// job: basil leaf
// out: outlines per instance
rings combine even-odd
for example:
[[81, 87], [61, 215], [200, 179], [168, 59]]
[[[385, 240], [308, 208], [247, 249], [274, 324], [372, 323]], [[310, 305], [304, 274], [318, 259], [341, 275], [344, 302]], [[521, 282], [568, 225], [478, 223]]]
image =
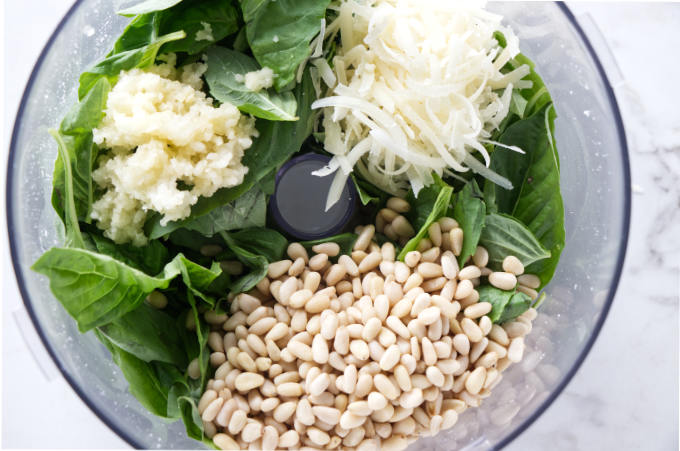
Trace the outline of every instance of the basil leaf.
[[476, 182], [472, 180], [465, 185], [461, 191], [456, 194], [453, 212], [453, 216], [459, 224], [463, 231], [463, 243], [461, 253], [457, 259], [461, 268], [465, 263], [475, 252], [484, 226], [486, 209], [482, 194]]
[[288, 245], [288, 241], [285, 237], [275, 230], [264, 228], [250, 228], [230, 233], [230, 236], [238, 246], [251, 252], [265, 257], [270, 263], [281, 260], [284, 256]]
[[485, 223], [480, 239], [480, 244], [486, 248], [489, 254], [489, 267], [496, 270], [501, 270], [503, 260], [506, 256], [513, 255], [517, 257], [526, 268], [533, 263], [551, 257], [550, 251], [546, 250], [527, 227], [514, 217], [500, 214], [491, 214], [486, 216]]
[[95, 334], [111, 353], [114, 363], [121, 368], [124, 376], [129, 384], [129, 391], [147, 410], [156, 415], [162, 417], [167, 417], [168, 407], [168, 388], [161, 383], [153, 365], [140, 359], [118, 347], [99, 331], [95, 330]]
[[183, 0], [145, 0], [135, 5], [118, 11], [117, 14], [128, 17], [151, 12], [167, 9], [181, 2]]
[[275, 121], [294, 121], [298, 119], [295, 114], [297, 105], [295, 98], [292, 92], [277, 93], [273, 90], [263, 89], [257, 92], [252, 91], [246, 87], [243, 78], [247, 73], [259, 70], [260, 67], [254, 59], [244, 54], [222, 47], [215, 46], [209, 49], [206, 54], [208, 58], [208, 69], [205, 76], [211, 95], [219, 101], [231, 103], [236, 106], [242, 111], [264, 119]]
[[483, 285], [477, 288], [480, 298], [480, 302], [488, 302], [492, 304], [492, 311], [487, 315], [493, 323], [501, 323], [515, 318], [523, 313], [531, 306], [531, 300], [529, 296], [522, 292], [501, 290], [495, 287], [488, 285]]
[[259, 255], [249, 251], [239, 246], [237, 242], [232, 238], [228, 232], [220, 232], [228, 246], [235, 254], [239, 261], [250, 268], [252, 270], [245, 275], [240, 277], [231, 283], [230, 288], [233, 293], [238, 293], [250, 290], [267, 275], [269, 261], [263, 255]]
[[99, 234], [102, 232], [98, 231], [88, 234], [93, 241], [97, 251], [102, 254], [107, 255], [149, 275], [154, 275], [160, 272], [168, 261], [169, 255], [168, 249], [158, 240], [151, 241], [143, 247], [138, 247], [131, 244], [117, 244]]
[[185, 229], [196, 231], [206, 236], [214, 236], [217, 232], [252, 227], [264, 227], [266, 220], [266, 201], [265, 194], [257, 188], [253, 188], [235, 200], [219, 208], [214, 209], [207, 214], [194, 219], [183, 226]]
[[81, 332], [106, 324], [117, 319], [138, 307], [148, 294], [157, 289], [165, 289], [177, 275], [181, 275], [184, 283], [202, 297], [208, 303], [214, 305], [214, 300], [199, 291], [208, 287], [221, 272], [219, 264], [214, 263], [212, 268], [208, 269], [189, 261], [181, 254], [177, 255], [164, 269], [162, 274], [157, 277], [148, 276], [142, 272], [108, 256], [81, 249], [67, 248], [51, 248], [34, 263], [32, 269], [49, 277], [51, 291], [76, 321]]
[[113, 54], [98, 63], [85, 72], [82, 73], [79, 80], [80, 84], [78, 92], [79, 99], [83, 98], [101, 78], [106, 78], [111, 84], [115, 84], [118, 76], [121, 71], [128, 70], [135, 68], [144, 68], [150, 66], [154, 63], [159, 50], [162, 45], [168, 42], [185, 38], [186, 34], [182, 31], [178, 31], [162, 36], [154, 37], [152, 41], [142, 47]]
[[160, 15], [160, 34], [165, 34], [180, 30], [184, 31], [187, 36], [183, 39], [166, 43], [161, 49], [160, 53], [186, 52], [190, 55], [195, 55], [201, 52], [213, 44], [238, 31], [240, 18], [237, 10], [230, 1], [220, 0], [185, 0], [179, 4], [156, 14]]
[[179, 340], [179, 335], [175, 319], [166, 313], [143, 303], [136, 309], [108, 324], [99, 327], [99, 331], [118, 347], [140, 359], [148, 362], [154, 360], [175, 364], [179, 366], [184, 366], [188, 364], [185, 353]]
[[270, 68], [276, 73], [275, 86], [276, 90], [280, 91], [294, 80], [299, 65], [308, 58], [311, 52], [310, 47], [310, 42], [320, 31], [321, 19], [323, 19], [330, 0], [239, 0], [243, 13], [243, 17], [246, 23], [246, 35], [254, 56], [261, 66]]
[[[103, 112], [110, 89], [110, 85], [106, 79], [102, 79], [97, 82], [83, 99], [69, 111], [62, 121], [58, 131], [49, 131], [58, 143], [59, 155], [55, 163], [53, 178], [52, 205], [62, 220], [66, 222], [67, 216], [72, 216], [69, 220], [71, 224], [67, 225], [67, 235], [74, 226], [72, 222], [74, 215], [79, 221], [90, 222], [89, 215], [93, 198], [93, 191], [91, 174], [98, 152], [92, 140], [92, 129], [96, 127], [104, 116]], [[66, 201], [73, 202], [73, 211], [67, 215], [66, 208]]]
[[551, 131], [555, 116], [552, 104], [547, 104], [529, 118], [517, 122], [507, 128], [498, 141], [504, 144], [518, 146], [526, 151], [525, 155], [498, 148], [494, 151], [491, 163], [491, 169], [508, 178], [516, 188], [512, 192], [496, 186], [495, 193], [498, 212], [508, 214], [523, 222], [543, 246], [550, 251], [550, 258], [525, 268], [527, 272], [536, 274], [541, 278], [542, 286], [548, 283], [553, 275], [565, 242], [564, 217], [564, 208], [560, 190], [559, 158], [554, 145]]
[[164, 226], [160, 226], [160, 215], [153, 215], [144, 227], [150, 239], [155, 239], [165, 235], [181, 227], [188, 222], [234, 200], [246, 192], [290, 158], [294, 153], [298, 152], [306, 139], [311, 133], [313, 126], [313, 116], [311, 105], [315, 98], [315, 92], [307, 71], [302, 82], [294, 90], [298, 107], [299, 121], [289, 122], [258, 120], [255, 124], [260, 136], [255, 138], [251, 147], [246, 150], [242, 162], [249, 170], [241, 184], [235, 187], [220, 189], [210, 197], [201, 197], [192, 208], [190, 217], [182, 221], [170, 222]]
[[[434, 184], [427, 188], [422, 190], [416, 203], [417, 220], [416, 224], [420, 223], [420, 228], [415, 237], [408, 241], [404, 247], [398, 255], [398, 260], [402, 261], [407, 253], [416, 249], [419, 241], [427, 235], [429, 226], [447, 213], [451, 200], [453, 188], [440, 181], [439, 183]], [[436, 198], [430, 209], [428, 216], [423, 222], [421, 219], [423, 210], [422, 206], [429, 205], [429, 195], [422, 199], [420, 196], [424, 194], [423, 191], [427, 192], [438, 189], [438, 193]]]

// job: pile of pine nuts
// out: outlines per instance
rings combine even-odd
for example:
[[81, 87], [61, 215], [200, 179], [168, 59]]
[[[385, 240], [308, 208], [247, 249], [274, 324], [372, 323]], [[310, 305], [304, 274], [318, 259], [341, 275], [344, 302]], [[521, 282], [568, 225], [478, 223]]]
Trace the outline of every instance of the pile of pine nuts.
[[[212, 327], [209, 335], [210, 361], [215, 372], [198, 404], [206, 435], [221, 449], [403, 449], [420, 436], [430, 436], [453, 426], [465, 408], [479, 406], [501, 379], [501, 373], [512, 363], [520, 361], [524, 351], [524, 336], [531, 331], [536, 312], [533, 308], [504, 325], [493, 324], [487, 315], [493, 306], [480, 300], [476, 289], [483, 276], [500, 289], [516, 287], [533, 295], [540, 282], [536, 276], [524, 274], [520, 260], [509, 255], [503, 263], [503, 273], [487, 269], [488, 253], [482, 248], [460, 269], [456, 258], [462, 246], [463, 232], [452, 218], [443, 218], [431, 226], [426, 244], [407, 254], [404, 262], [395, 261], [395, 247], [389, 242], [379, 246], [373, 240], [376, 229], [372, 224], [358, 229], [359, 235], [351, 255], [342, 255], [336, 242], [314, 245], [312, 257], [298, 242], [288, 246], [288, 259], [270, 264], [268, 274], [253, 290], [234, 296], [229, 315], [208, 311], [203, 316]], [[198, 362], [191, 362], [189, 375], [198, 376]]]

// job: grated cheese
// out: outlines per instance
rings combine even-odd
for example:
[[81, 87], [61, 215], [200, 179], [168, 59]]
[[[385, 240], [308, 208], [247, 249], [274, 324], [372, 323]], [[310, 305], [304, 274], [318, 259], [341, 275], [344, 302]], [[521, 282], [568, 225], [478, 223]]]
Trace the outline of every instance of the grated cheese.
[[[410, 186], [416, 195], [421, 188], [433, 182], [432, 173], [440, 175], [472, 170], [506, 186], [508, 181], [489, 170], [489, 156], [483, 144], [488, 144], [492, 133], [508, 114], [513, 86], [531, 86], [531, 81], [522, 80], [530, 71], [526, 64], [505, 75], [500, 69], [519, 52], [519, 41], [511, 30], [500, 25], [502, 17], [484, 10], [484, 2], [445, 0], [339, 0], [331, 5], [339, 16], [324, 29], [327, 35], [335, 36], [336, 29], [340, 34], [340, 45], [333, 59], [333, 68], [322, 58], [311, 59], [327, 89], [326, 97], [313, 102], [312, 109], [323, 109], [324, 148], [334, 156], [328, 167], [316, 172], [320, 176], [338, 172], [332, 185], [339, 188], [354, 168], [370, 181], [391, 194], [404, 195]], [[498, 29], [506, 36], [507, 45], [502, 49], [493, 36]], [[329, 209], [340, 194], [330, 191], [327, 204]], [[473, 153], [481, 154], [485, 164], [477, 162]]]

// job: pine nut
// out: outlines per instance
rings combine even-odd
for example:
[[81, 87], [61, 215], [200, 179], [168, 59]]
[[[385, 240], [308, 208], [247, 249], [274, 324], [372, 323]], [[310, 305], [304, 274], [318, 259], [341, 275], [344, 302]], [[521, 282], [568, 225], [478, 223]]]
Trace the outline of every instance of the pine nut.
[[402, 391], [409, 391], [412, 389], [412, 385], [408, 369], [402, 364], [398, 364], [394, 369], [394, 374], [397, 384]]
[[154, 308], [159, 309], [163, 309], [167, 306], [168, 302], [167, 298], [162, 292], [154, 290], [146, 298], [146, 302]]
[[516, 276], [518, 276], [524, 273], [524, 266], [520, 260], [515, 256], [512, 255], [505, 257], [502, 263], [503, 270]]
[[442, 254], [441, 260], [442, 270], [443, 275], [447, 278], [451, 280], [456, 279], [459, 270], [459, 266], [457, 260], [454, 255], [451, 251], [447, 251]]
[[[409, 251], [404, 258], [404, 262], [408, 267], [413, 268], [417, 266], [421, 258], [421, 253], [417, 251]], [[395, 270], [396, 272], [396, 267]]]
[[286, 273], [289, 269], [293, 262], [290, 260], [281, 260], [281, 261], [270, 263], [268, 269], [268, 276], [271, 280], [276, 279]]
[[401, 353], [397, 345], [390, 345], [387, 349], [381, 358], [379, 362], [380, 368], [384, 371], [388, 371], [395, 367], [399, 361], [401, 357]]
[[440, 387], [444, 384], [444, 375], [438, 367], [434, 366], [429, 366], [426, 371], [426, 375], [429, 381], [435, 386]]
[[338, 255], [340, 251], [340, 247], [337, 243], [331, 242], [327, 242], [325, 243], [321, 243], [313, 246], [311, 250], [317, 254], [325, 254], [330, 257], [334, 257]]
[[465, 316], [471, 319], [476, 319], [481, 317], [491, 312], [492, 308], [492, 304], [488, 302], [481, 302], [474, 304], [465, 308], [464, 313]]
[[224, 398], [216, 398], [207, 406], [203, 413], [201, 417], [203, 421], [209, 422], [213, 421], [219, 412], [222, 407], [224, 403]]
[[440, 247], [442, 243], [442, 232], [440, 224], [437, 221], [429, 226], [428, 231], [428, 235], [434, 246]]
[[440, 319], [441, 313], [439, 307], [433, 306], [434, 307], [429, 307], [425, 309], [418, 314], [418, 320], [422, 322], [425, 325], [429, 325]]
[[379, 392], [384, 395], [387, 399], [391, 400], [395, 400], [399, 395], [399, 390], [385, 375], [380, 373], [374, 376], [374, 385]]
[[460, 324], [463, 331], [468, 338], [470, 342], [475, 343], [480, 342], [483, 338], [483, 334], [481, 330], [475, 322], [468, 318], [463, 318]]
[[479, 320], [478, 324], [482, 332], [485, 336], [490, 332], [493, 325], [491, 321], [488, 316], [484, 316], [479, 319]]
[[422, 404], [424, 400], [422, 390], [418, 388], [411, 389], [411, 391], [402, 393], [399, 399], [399, 404], [403, 407], [407, 409], [412, 409], [417, 407]]
[[325, 279], [328, 286], [334, 286], [344, 278], [347, 273], [346, 267], [340, 264], [332, 265]]
[[358, 266], [360, 273], [365, 273], [373, 270], [378, 267], [378, 266], [382, 260], [382, 254], [379, 252], [372, 252], [366, 256], [361, 262]]
[[461, 269], [458, 273], [458, 279], [462, 280], [467, 279], [472, 279], [477, 278], [481, 276], [481, 271], [478, 266], [473, 265], [469, 265]]
[[415, 231], [412, 226], [404, 216], [398, 215], [391, 224], [393, 230], [398, 236], [406, 238], [410, 238], [415, 235]]
[[296, 446], [299, 442], [299, 435], [297, 431], [293, 430], [290, 430], [280, 435], [278, 444], [278, 448], [288, 448]]
[[507, 359], [514, 363], [521, 361], [523, 354], [525, 345], [524, 344], [524, 340], [521, 336], [512, 339], [508, 348]]
[[474, 395], [478, 394], [482, 387], [484, 383], [486, 376], [486, 368], [482, 367], [478, 367], [468, 375], [464, 385], [467, 392]]
[[405, 200], [401, 198], [395, 197], [391, 197], [387, 202], [386, 207], [396, 212], [400, 213], [404, 213], [410, 211], [410, 204]]
[[310, 258], [308, 265], [311, 271], [321, 271], [328, 262], [328, 254], [317, 254]]
[[197, 379], [201, 376], [201, 372], [198, 360], [199, 359], [195, 358], [189, 364], [187, 370], [188, 375], [193, 379]]
[[338, 329], [334, 340], [333, 347], [336, 352], [342, 355], [346, 355], [349, 351], [349, 334], [345, 326]]
[[257, 422], [251, 422], [246, 424], [241, 432], [241, 437], [246, 443], [250, 443], [254, 442], [262, 436], [263, 428], [261, 423]]
[[438, 261], [441, 253], [440, 247], [432, 247], [428, 249], [421, 251], [421, 262], [435, 263]]
[[411, 273], [409, 266], [402, 262], [395, 262], [395, 267], [394, 272], [395, 280], [399, 283], [403, 283], [407, 280]]
[[341, 414], [340, 410], [332, 407], [326, 406], [313, 406], [312, 410], [315, 416], [320, 420], [331, 425], [337, 425], [340, 420]]
[[263, 335], [273, 328], [277, 322], [276, 318], [272, 317], [266, 317], [262, 318], [253, 324], [248, 330], [248, 332], [254, 334], [259, 335]]
[[458, 227], [451, 229], [449, 233], [451, 249], [455, 256], [459, 256], [462, 250], [463, 240], [463, 230]]
[[414, 288], [419, 287], [422, 283], [423, 285], [423, 277], [418, 273], [414, 273], [409, 276], [403, 287], [403, 290], [407, 292]]
[[398, 335], [405, 339], [409, 339], [411, 335], [408, 329], [398, 317], [392, 315], [387, 317], [386, 321], [386, 325], [394, 332]]
[[416, 250], [421, 253], [425, 253], [425, 251], [432, 249], [432, 240], [431, 242], [429, 238], [423, 238], [418, 242], [418, 246], [416, 246]]
[[425, 279], [430, 279], [442, 276], [443, 272], [442, 273], [442, 268], [439, 264], [428, 262], [423, 262], [418, 265], [417, 270], [420, 275]]
[[[375, 227], [372, 225], [366, 225], [363, 229], [359, 235], [354, 245], [353, 250], [365, 251], [369, 246], [374, 236], [375, 232]], [[384, 213], [382, 217], [385, 217]], [[392, 222], [391, 221], [386, 222]]]
[[296, 411], [296, 417], [298, 421], [307, 426], [311, 426], [315, 422], [315, 418], [312, 410], [312, 406], [306, 398], [302, 398], [297, 404]]
[[204, 313], [204, 318], [207, 323], [213, 325], [218, 325], [224, 323], [227, 319], [227, 313], [219, 313], [213, 310], [209, 310]]
[[366, 421], [366, 417], [356, 415], [348, 411], [346, 411], [341, 415], [339, 424], [343, 428], [351, 430], [359, 427]]
[[236, 410], [232, 415], [227, 428], [228, 432], [233, 436], [241, 432], [246, 425], [247, 421], [247, 416], [245, 411], [241, 410]]
[[300, 396], [302, 393], [302, 388], [299, 383], [291, 382], [286, 382], [276, 386], [277, 393], [281, 396], [287, 397], [291, 397]]
[[455, 228], [459, 226], [457, 221], [455, 219], [448, 217], [443, 217], [438, 220], [439, 224], [442, 232], [446, 233]]
[[510, 290], [514, 289], [515, 285], [517, 284], [517, 280], [514, 274], [507, 272], [492, 272], [488, 277], [489, 283], [498, 288], [502, 290]]
[[365, 341], [359, 340], [352, 340], [349, 346], [351, 354], [361, 361], [364, 361], [368, 359], [370, 354], [368, 346]]
[[517, 278], [519, 283], [524, 286], [533, 289], [537, 289], [540, 287], [541, 283], [540, 279], [536, 275], [532, 274], [522, 274]]
[[471, 281], [467, 279], [460, 281], [455, 291], [454, 299], [461, 300], [471, 295], [474, 291], [474, 287]]
[[317, 294], [313, 295], [311, 299], [308, 300], [304, 306], [305, 310], [309, 313], [319, 313], [326, 309], [330, 307], [330, 297], [326, 294], [317, 291]]
[[239, 450], [241, 449], [238, 443], [228, 435], [223, 433], [219, 433], [211, 437], [215, 445], [222, 450]]
[[234, 381], [236, 389], [241, 392], [246, 392], [253, 389], [261, 386], [264, 382], [264, 377], [256, 373], [246, 372], [238, 375]]
[[359, 274], [359, 270], [357, 265], [352, 258], [347, 255], [341, 255], [338, 260], [338, 263], [344, 267], [347, 273], [352, 277], [357, 277]]
[[396, 253], [394, 245], [390, 242], [389, 241], [384, 243], [381, 247], [381, 252], [383, 260], [389, 262], [394, 262], [396, 257]]
[[520, 284], [520, 285], [517, 286], [517, 290], [524, 293], [528, 295], [532, 300], [537, 298], [538, 297], [538, 293], [536, 290], [532, 289]]
[[480, 268], [484, 268], [488, 264], [489, 256], [488, 252], [485, 248], [481, 246], [477, 246], [474, 255], [473, 253], [472, 259], [475, 265]]

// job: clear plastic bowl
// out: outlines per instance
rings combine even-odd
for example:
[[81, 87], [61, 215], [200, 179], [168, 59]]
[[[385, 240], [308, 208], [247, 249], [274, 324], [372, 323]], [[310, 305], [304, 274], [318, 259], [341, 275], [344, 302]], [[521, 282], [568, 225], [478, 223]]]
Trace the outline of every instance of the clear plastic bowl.
[[[551, 404], [575, 373], [591, 347], [609, 310], [620, 276], [628, 235], [630, 207], [630, 182], [628, 158], [623, 127], [614, 95], [597, 55], [572, 14], [562, 3], [492, 3], [489, 8], [502, 13], [520, 36], [522, 51], [535, 61], [555, 101], [557, 110], [556, 140], [560, 154], [562, 188], [566, 211], [567, 244], [555, 277], [546, 290], [548, 296], [528, 340], [524, 361], [507, 369], [502, 382], [479, 408], [466, 410], [455, 427], [435, 437], [416, 441], [411, 449], [485, 449], [502, 447], [527, 428]], [[7, 212], [12, 258], [21, 294], [42, 341], [64, 376], [85, 403], [112, 429], [135, 448], [190, 448], [202, 445], [185, 437], [182, 423], [169, 424], [147, 412], [127, 391], [127, 383], [105, 349], [91, 333], [79, 335], [76, 325], [50, 293], [46, 279], [28, 268], [45, 250], [60, 243], [56, 230], [57, 218], [50, 205], [51, 176], [57, 149], [46, 130], [56, 125], [76, 99], [76, 84], [80, 72], [106, 53], [127, 20], [113, 13], [122, 2], [107, 0], [79, 0], [66, 15], [44, 49], [29, 80], [15, 124], [9, 158], [7, 186]]]

